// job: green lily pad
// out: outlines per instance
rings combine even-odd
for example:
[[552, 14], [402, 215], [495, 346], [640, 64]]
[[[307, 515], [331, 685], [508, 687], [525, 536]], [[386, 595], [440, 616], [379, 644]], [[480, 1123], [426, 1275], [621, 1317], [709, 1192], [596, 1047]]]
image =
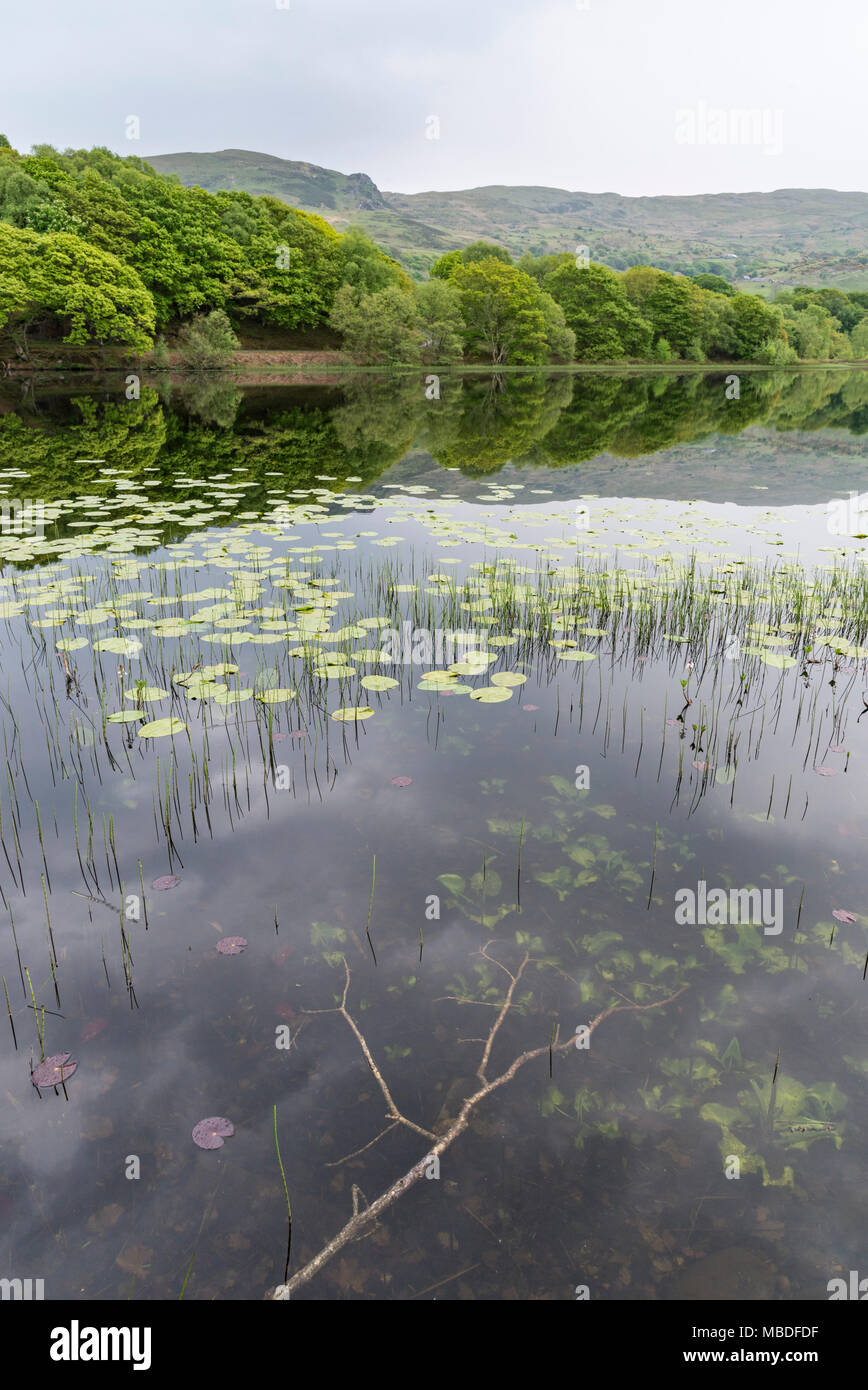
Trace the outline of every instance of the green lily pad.
[[491, 685], [478, 688], [471, 691], [471, 698], [480, 702], [487, 703], [501, 702], [511, 698], [511, 693], [510, 689], [499, 686], [495, 686]]
[[138, 736], [144, 738], [156, 738], [169, 736], [186, 731], [186, 726], [183, 721], [175, 717], [166, 717], [142, 725], [138, 731]]
[[376, 675], [366, 675], [361, 678], [361, 684], [364, 689], [375, 691], [385, 691], [396, 687], [400, 684], [396, 679], [387, 676], [374, 674]]
[[159, 687], [145, 687], [140, 690], [128, 691], [124, 694], [126, 699], [132, 701], [137, 701], [156, 702], [168, 698], [169, 692]]

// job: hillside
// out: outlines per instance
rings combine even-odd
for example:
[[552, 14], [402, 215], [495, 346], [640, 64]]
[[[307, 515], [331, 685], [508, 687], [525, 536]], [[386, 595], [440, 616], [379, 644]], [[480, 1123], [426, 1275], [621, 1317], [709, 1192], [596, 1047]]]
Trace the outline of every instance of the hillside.
[[[226, 150], [212, 153], [183, 153], [149, 157], [147, 162], [161, 174], [175, 174], [186, 187], [197, 185], [211, 192], [230, 190], [274, 197], [294, 207], [316, 212], [341, 232], [352, 224], [363, 226], [373, 240], [417, 271], [422, 273], [436, 256], [456, 245], [454, 234], [419, 221], [414, 213], [396, 210], [365, 173], [347, 175], [304, 162], [283, 160], [266, 154], [241, 150]], [[458, 245], [471, 238], [457, 236]]]
[[405, 194], [381, 190], [365, 173], [347, 174], [251, 151], [227, 150], [214, 153], [178, 153], [150, 157], [147, 162], [162, 173], [175, 173], [186, 186], [197, 184], [209, 190], [236, 189], [271, 196], [319, 214], [340, 230], [355, 222], [390, 253], [421, 274], [441, 251], [482, 238], [502, 243], [514, 256], [568, 250], [578, 244], [587, 245], [592, 259], [620, 268], [642, 262], [689, 272], [711, 269], [761, 289], [768, 285], [811, 283], [857, 288], [868, 286], [868, 193], [815, 189], [783, 189], [768, 193], [735, 193], [631, 198], [612, 193], [595, 194], [532, 186], [490, 186], [460, 191]]

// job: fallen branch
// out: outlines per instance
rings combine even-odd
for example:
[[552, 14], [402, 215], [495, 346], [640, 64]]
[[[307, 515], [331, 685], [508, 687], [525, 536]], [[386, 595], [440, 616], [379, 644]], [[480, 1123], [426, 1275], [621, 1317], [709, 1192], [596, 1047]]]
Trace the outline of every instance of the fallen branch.
[[[347, 1008], [351, 972], [344, 957], [346, 979], [341, 1004], [337, 1009], [308, 1011], [312, 1013], [340, 1013], [348, 1023], [385, 1098], [391, 1123], [377, 1138], [340, 1162], [364, 1152], [398, 1124], [402, 1124], [422, 1135], [435, 1140], [431, 1149], [377, 1199], [360, 1211], [354, 1186], [354, 1214], [342, 1229], [301, 1269], [287, 1282], [276, 1287], [270, 1296], [274, 1300], [285, 1300], [306, 1284], [341, 1250], [419, 1181], [434, 1159], [438, 1159], [465, 1131], [477, 1106], [513, 1078], [526, 1063], [554, 1052], [562, 1052], [575, 1045], [575, 1036], [559, 1042], [559, 1026], [552, 1042], [522, 1053], [500, 1075], [488, 1080], [486, 1073], [495, 1036], [511, 1007], [515, 990], [531, 957], [526, 953], [515, 974], [486, 953], [493, 942], [489, 941], [482, 949], [481, 955], [507, 972], [510, 982], [504, 1002], [486, 1038], [482, 1059], [476, 1074], [482, 1084], [477, 1091], [463, 1102], [457, 1117], [446, 1132], [438, 1137], [409, 1120], [398, 1110], [361, 1031]], [[686, 985], [666, 998], [647, 1005], [627, 1003], [609, 1006], [588, 1024], [588, 1037], [612, 1014], [624, 1011], [644, 1011], [665, 1006], [685, 991]]]

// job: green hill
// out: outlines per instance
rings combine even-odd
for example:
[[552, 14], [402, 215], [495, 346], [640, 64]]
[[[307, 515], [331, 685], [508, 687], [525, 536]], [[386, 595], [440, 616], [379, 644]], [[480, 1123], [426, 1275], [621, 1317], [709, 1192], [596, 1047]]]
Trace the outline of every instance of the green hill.
[[376, 242], [419, 275], [443, 251], [481, 238], [503, 244], [514, 256], [562, 251], [586, 244], [591, 259], [621, 269], [640, 262], [692, 273], [709, 269], [762, 290], [767, 286], [807, 283], [853, 288], [868, 287], [868, 193], [817, 189], [784, 189], [771, 192], [628, 198], [614, 193], [594, 194], [544, 187], [495, 185], [459, 191], [410, 194], [381, 191], [365, 173], [347, 175], [310, 164], [243, 150], [153, 156], [147, 161], [162, 173], [175, 173], [184, 185], [264, 193], [321, 215], [341, 231], [352, 223], [361, 225]]

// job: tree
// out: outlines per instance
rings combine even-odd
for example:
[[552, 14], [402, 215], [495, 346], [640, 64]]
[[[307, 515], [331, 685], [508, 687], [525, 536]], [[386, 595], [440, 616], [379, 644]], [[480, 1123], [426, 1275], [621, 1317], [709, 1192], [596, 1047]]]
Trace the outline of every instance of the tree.
[[361, 293], [373, 293], [393, 284], [408, 293], [413, 286], [409, 276], [397, 262], [383, 253], [360, 227], [350, 227], [340, 242], [342, 280]]
[[531, 364], [545, 361], [547, 354], [547, 325], [539, 288], [529, 276], [498, 259], [490, 258], [457, 267], [451, 278], [460, 294], [466, 348], [473, 355], [478, 355], [496, 364]]
[[821, 303], [809, 302], [804, 308], [798, 309], [785, 305], [783, 312], [783, 324], [787, 339], [801, 358], [814, 359], [830, 359], [846, 355], [849, 345], [847, 338], [839, 331], [837, 321]]
[[701, 273], [692, 277], [694, 286], [731, 297], [738, 293], [734, 286], [722, 276], [709, 273]]
[[547, 275], [562, 265], [574, 265], [574, 258], [570, 253], [541, 254], [535, 255], [528, 253], [524, 253], [517, 262], [517, 267], [537, 281], [542, 286]]
[[651, 328], [627, 297], [620, 275], [606, 267], [595, 263], [581, 268], [570, 259], [549, 273], [544, 280], [544, 288], [562, 308], [568, 326], [575, 335], [575, 355], [579, 361], [612, 361], [626, 356], [643, 357], [650, 351]]
[[38, 238], [38, 274], [46, 308], [63, 321], [67, 329], [63, 342], [83, 345], [93, 340], [101, 344], [116, 342], [142, 349], [151, 347], [155, 326], [154, 302], [137, 273], [114, 256], [100, 251], [79, 237], [66, 233], [57, 233]]
[[396, 285], [388, 285], [375, 293], [359, 295], [348, 283], [338, 290], [329, 322], [331, 326], [343, 335], [345, 348], [356, 360], [367, 363], [409, 364], [420, 360], [421, 338], [417, 305], [413, 296], [406, 294]]
[[544, 317], [546, 342], [549, 357], [555, 361], [570, 362], [576, 359], [576, 335], [567, 324], [563, 309], [550, 294], [543, 291], [540, 295], [540, 306]]
[[509, 265], [513, 263], [512, 258], [508, 250], [502, 246], [482, 240], [478, 240], [463, 248], [460, 253], [462, 263], [466, 265], [493, 258]]
[[0, 222], [0, 328], [8, 333], [22, 356], [27, 356], [27, 333], [34, 322], [45, 313], [44, 294], [35, 272], [39, 238], [32, 232], [17, 229]]
[[857, 322], [850, 334], [851, 349], [854, 358], [861, 360], [868, 358], [868, 315]]
[[687, 356], [698, 338], [702, 342], [704, 318], [701, 296], [705, 292], [697, 289], [684, 277], [677, 277], [661, 271], [652, 271], [653, 281], [642, 273], [652, 268], [643, 268], [626, 272], [624, 276], [625, 289], [644, 317], [650, 322], [654, 338], [665, 337], [677, 355]]
[[239, 341], [224, 310], [215, 310], [208, 314], [196, 317], [190, 323], [183, 326], [178, 336], [178, 346], [186, 365], [196, 370], [218, 369], [226, 366], [231, 361], [233, 354], [239, 347]]
[[511, 254], [505, 248], [496, 244], [480, 240], [470, 244], [466, 247], [446, 253], [433, 263], [430, 270], [430, 275], [436, 278], [451, 279], [460, 266], [474, 264], [492, 258], [508, 265], [513, 265]]
[[151, 345], [155, 324], [154, 301], [133, 269], [76, 236], [64, 232], [42, 236], [0, 222], [0, 322], [26, 354], [26, 334], [35, 324], [55, 319], [65, 331], [64, 342], [75, 344], [116, 342], [143, 349]]
[[461, 311], [461, 298], [458, 289], [446, 280], [434, 278], [415, 287], [415, 294], [423, 343], [423, 351], [426, 361], [443, 364], [460, 361], [462, 356], [462, 332], [464, 326]]
[[461, 252], [457, 249], [446, 253], [433, 262], [429, 273], [431, 277], [448, 281], [462, 264]]

